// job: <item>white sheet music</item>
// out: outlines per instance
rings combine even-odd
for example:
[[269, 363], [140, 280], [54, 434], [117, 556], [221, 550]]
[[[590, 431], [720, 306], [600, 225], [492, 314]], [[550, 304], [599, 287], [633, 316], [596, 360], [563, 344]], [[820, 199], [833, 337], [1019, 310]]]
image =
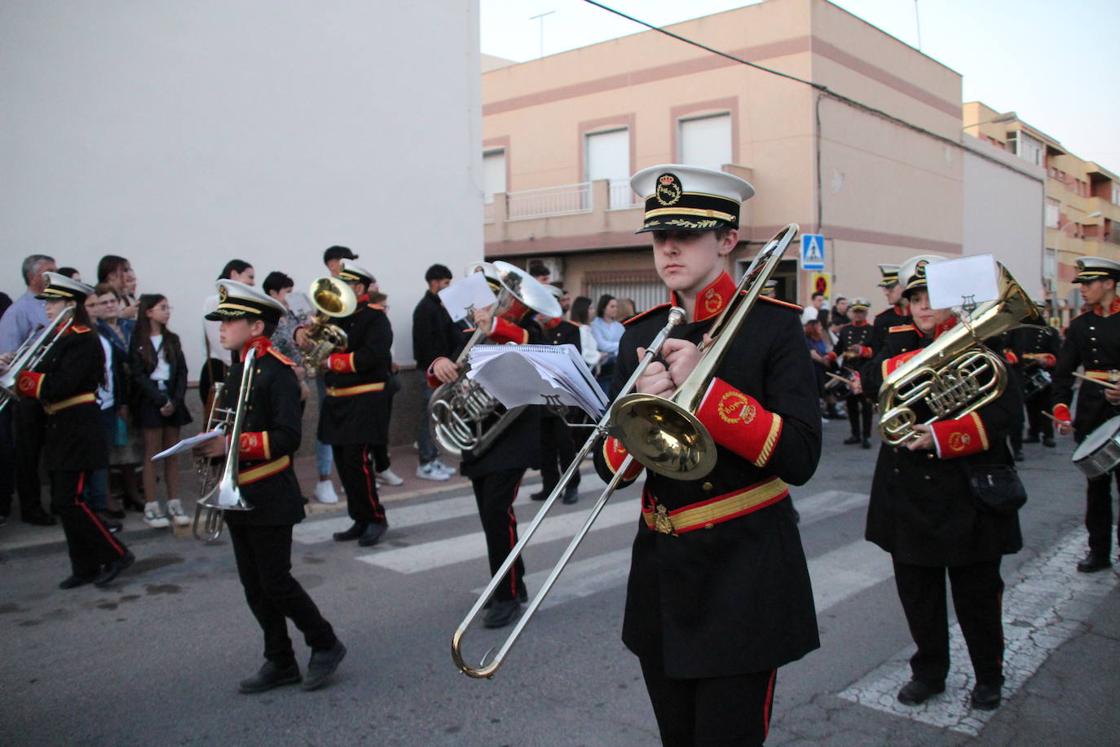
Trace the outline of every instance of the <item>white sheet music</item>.
[[217, 437], [224, 435], [223, 429], [216, 429], [214, 430], [205, 432], [183, 439], [173, 446], [153, 456], [150, 461], [161, 460], [180, 453], [189, 451], [198, 445]]
[[487, 307], [495, 303], [497, 299], [486, 280], [485, 275], [480, 272], [475, 272], [439, 291], [438, 295], [453, 321], [457, 322], [465, 318], [468, 314], [470, 309], [479, 309]]
[[477, 345], [471, 350], [468, 377], [478, 382], [507, 408], [525, 405], [542, 405], [553, 404], [577, 407], [597, 420], [606, 410], [609, 401], [574, 345]]
[[990, 253], [931, 263], [925, 267], [931, 308], [939, 309], [950, 308], [962, 305], [966, 300], [977, 304], [996, 299], [999, 295], [998, 280], [998, 269], [995, 258]]

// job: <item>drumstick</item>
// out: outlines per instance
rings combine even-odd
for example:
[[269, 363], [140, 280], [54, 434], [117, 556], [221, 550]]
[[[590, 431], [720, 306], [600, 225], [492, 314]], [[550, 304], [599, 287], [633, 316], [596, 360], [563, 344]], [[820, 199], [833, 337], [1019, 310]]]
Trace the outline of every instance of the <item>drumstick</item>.
[[852, 382], [846, 378], [836, 374], [829, 372], [825, 372], [827, 376], [839, 382], [846, 384], [850, 384]]
[[1073, 376], [1088, 381], [1092, 382], [1111, 389], [1120, 389], [1120, 386], [1115, 383], [1104, 381], [1082, 374], [1078, 372], [1073, 372]]

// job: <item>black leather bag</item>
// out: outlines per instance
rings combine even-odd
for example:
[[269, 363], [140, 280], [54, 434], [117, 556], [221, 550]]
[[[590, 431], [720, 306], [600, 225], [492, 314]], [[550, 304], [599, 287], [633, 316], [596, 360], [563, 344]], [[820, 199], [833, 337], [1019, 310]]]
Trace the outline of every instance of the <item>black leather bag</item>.
[[1018, 511], [1027, 501], [1027, 492], [1014, 467], [1006, 465], [970, 465], [968, 471], [970, 491], [980, 510], [999, 515], [1011, 515]]

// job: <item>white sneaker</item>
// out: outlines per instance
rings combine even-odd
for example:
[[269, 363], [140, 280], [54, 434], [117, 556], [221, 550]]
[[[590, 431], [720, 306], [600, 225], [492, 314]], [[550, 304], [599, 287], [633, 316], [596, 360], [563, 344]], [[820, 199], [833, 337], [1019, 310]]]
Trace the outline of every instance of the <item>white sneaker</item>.
[[170, 526], [170, 522], [167, 516], [161, 512], [158, 502], [147, 502], [145, 506], [144, 516], [143, 520], [149, 527], [156, 528], [166, 528]]
[[386, 469], [377, 473], [377, 478], [381, 481], [390, 486], [395, 487], [403, 485], [404, 480], [390, 469]]
[[450, 477], [454, 476], [458, 473], [457, 469], [446, 464], [437, 458], [432, 463], [436, 469], [445, 473]]
[[177, 526], [186, 526], [191, 524], [191, 518], [187, 516], [182, 507], [179, 499], [168, 500], [168, 513], [171, 517], [171, 521]]
[[447, 473], [440, 470], [433, 463], [418, 465], [416, 472], [416, 476], [421, 479], [436, 481], [447, 481], [451, 477]]
[[317, 482], [314, 492], [315, 499], [321, 503], [328, 504], [333, 504], [338, 503], [339, 499], [334, 489], [333, 483], [329, 480]]

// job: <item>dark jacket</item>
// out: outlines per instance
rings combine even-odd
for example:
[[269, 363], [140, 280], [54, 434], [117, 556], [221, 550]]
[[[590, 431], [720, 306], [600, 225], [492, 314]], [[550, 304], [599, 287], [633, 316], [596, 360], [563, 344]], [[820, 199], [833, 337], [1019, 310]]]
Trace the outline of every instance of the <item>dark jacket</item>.
[[561, 320], [551, 320], [541, 324], [541, 340], [544, 344], [555, 345], [572, 344], [577, 351], [581, 351], [581, 337], [579, 327], [569, 321], [560, 319]]
[[[46, 408], [79, 395], [95, 394], [105, 375], [104, 353], [97, 333], [85, 326], [75, 325], [56, 342], [47, 355], [36, 367], [38, 384], [37, 389], [22, 393], [38, 400]], [[46, 414], [42, 459], [47, 470], [55, 471], [77, 471], [98, 469], [108, 466], [108, 445], [99, 406], [95, 400]]]
[[[656, 533], [641, 519], [633, 546], [623, 631], [623, 643], [639, 657], [659, 660], [672, 678], [715, 677], [766, 671], [800, 658], [819, 645], [812, 589], [791, 500], [787, 496], [759, 510], [704, 529], [677, 535]], [[821, 452], [821, 423], [814, 376], [796, 306], [761, 297], [716, 370], [716, 376], [782, 418], [782, 427], [769, 461], [762, 468], [719, 445], [715, 469], [701, 480], [679, 481], [646, 471], [643, 504], [652, 499], [670, 511], [778, 478], [792, 485], [805, 484], [815, 470]], [[611, 395], [616, 396], [637, 365], [637, 347], [646, 346], [667, 322], [668, 304], [629, 320], [621, 342]], [[712, 319], [677, 326], [671, 335], [699, 343], [712, 324]], [[605, 481], [611, 478], [601, 447], [596, 449], [596, 466]]]
[[[1053, 393], [1055, 405], [1062, 404], [1069, 406], [1073, 400], [1074, 373], [1080, 365], [1087, 371], [1109, 371], [1120, 369], [1120, 312], [1114, 312], [1105, 318], [1092, 308], [1071, 321], [1059, 353], [1053, 376]], [[1104, 388], [1090, 382], [1081, 382], [1077, 398], [1076, 415], [1073, 422], [1076, 441], [1079, 443], [1098, 426], [1120, 413], [1120, 408], [1109, 404], [1104, 396]]]
[[861, 374], [874, 356], [874, 350], [872, 346], [874, 327], [865, 321], [861, 325], [853, 322], [842, 327], [838, 334], [838, 340], [834, 348], [839, 364]]
[[871, 345], [877, 356], [884, 347], [889, 331], [893, 327], [907, 325], [912, 321], [908, 313], [903, 313], [908, 310], [900, 304], [896, 304], [878, 313], [874, 318]]
[[167, 358], [170, 368], [170, 374], [167, 384], [167, 392], [161, 392], [156, 382], [149, 377], [156, 367], [146, 362], [141, 352], [138, 335], [134, 333], [130, 340], [128, 368], [131, 379], [130, 395], [135, 403], [147, 402], [158, 409], [170, 400], [185, 411], [185, 396], [187, 387], [188, 371], [181, 345], [177, 346], [173, 355], [169, 349]]
[[460, 344], [460, 336], [459, 331], [437, 294], [427, 290], [414, 309], [412, 323], [412, 334], [413, 350], [418, 370], [425, 371], [436, 358], [443, 357], [454, 358], [454, 352]]
[[[304, 503], [292, 463], [301, 439], [301, 423], [300, 390], [293, 363], [269, 345], [266, 339], [258, 338], [259, 349], [248, 403], [249, 407], [244, 416], [241, 442], [246, 445], [241, 454], [239, 465], [242, 496], [254, 509], [250, 511], [225, 511], [225, 520], [232, 525], [279, 526], [296, 524], [304, 518]], [[236, 356], [222, 393], [222, 408], [236, 405], [244, 371], [240, 356]], [[253, 469], [269, 475], [257, 480], [253, 480]], [[274, 471], [286, 457], [289, 463], [281, 469]]]
[[[980, 509], [969, 491], [968, 480], [970, 468], [991, 464], [1014, 465], [1007, 444], [1008, 432], [1022, 406], [1017, 387], [1008, 386], [1001, 397], [977, 411], [988, 447], [986, 451], [958, 458], [939, 458], [935, 451], [911, 451], [905, 447], [881, 446], [874, 473], [866, 525], [865, 537], [904, 563], [929, 567], [966, 565], [997, 559], [1002, 555], [1017, 552], [1023, 545], [1017, 514], [997, 515]], [[898, 330], [888, 335], [885, 347], [867, 369], [864, 385], [868, 392], [878, 393], [883, 380], [882, 364], [895, 355], [927, 347], [935, 339], [913, 330]]]
[[[384, 443], [390, 402], [387, 387], [391, 371], [393, 334], [389, 320], [384, 311], [372, 307], [363, 298], [353, 314], [337, 322], [349, 337], [346, 351], [330, 355], [331, 368], [323, 374], [328, 396], [324, 397], [318, 428], [318, 437], [321, 442], [334, 445]], [[353, 394], [347, 393], [352, 387], [382, 384], [379, 390]]]

